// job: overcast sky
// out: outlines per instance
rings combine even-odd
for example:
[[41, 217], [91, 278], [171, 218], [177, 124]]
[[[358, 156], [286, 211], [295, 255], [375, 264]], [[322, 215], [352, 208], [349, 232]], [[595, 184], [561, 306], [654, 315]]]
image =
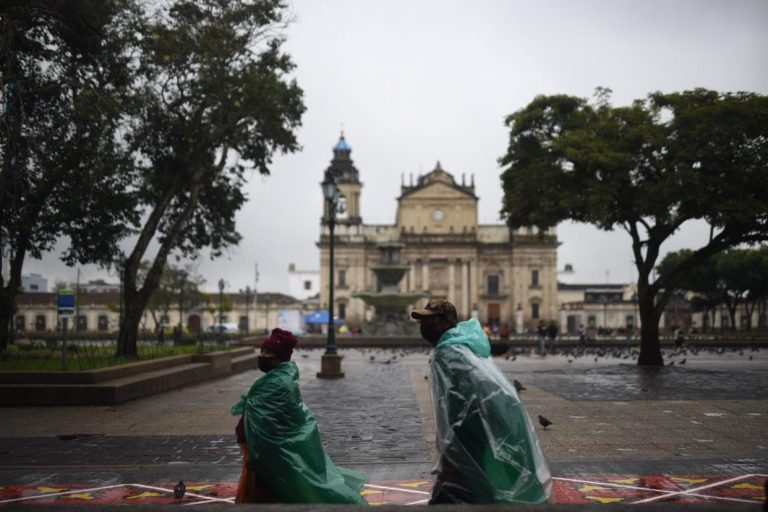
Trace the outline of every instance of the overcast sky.
[[[322, 199], [319, 185], [342, 126], [363, 184], [362, 213], [364, 223], [393, 224], [402, 175], [428, 173], [439, 159], [444, 169], [457, 177], [474, 174], [481, 223], [498, 223], [502, 194], [497, 159], [505, 153], [508, 133], [502, 120], [540, 94], [564, 93], [590, 98], [597, 86], [612, 88], [614, 105], [625, 105], [654, 91], [669, 92], [701, 87], [724, 91], [750, 91], [768, 95], [768, 0], [605, 0], [599, 1], [427, 0], [293, 0], [294, 22], [288, 29], [286, 47], [297, 65], [295, 77], [304, 91], [307, 109], [298, 135], [302, 151], [276, 158], [269, 177], [253, 176], [248, 186], [249, 202], [237, 217], [243, 241], [224, 257], [212, 263], [205, 252], [197, 268], [212, 290], [223, 276], [232, 291], [254, 283], [254, 264], [259, 263], [259, 291], [287, 291], [287, 268], [292, 261], [300, 269], [319, 269], [319, 251], [315, 245], [319, 236]], [[571, 282], [632, 282], [636, 277], [627, 234], [601, 232], [589, 225], [560, 224], [558, 267], [571, 263], [576, 273], [562, 279]], [[75, 269], [58, 264], [55, 254], [41, 262], [28, 259], [23, 273], [39, 272], [49, 279], [49, 287], [56, 279], [75, 280]], [[686, 226], [665, 251], [699, 246], [709, 234], [706, 225]], [[108, 276], [103, 270], [84, 266], [81, 281]]]

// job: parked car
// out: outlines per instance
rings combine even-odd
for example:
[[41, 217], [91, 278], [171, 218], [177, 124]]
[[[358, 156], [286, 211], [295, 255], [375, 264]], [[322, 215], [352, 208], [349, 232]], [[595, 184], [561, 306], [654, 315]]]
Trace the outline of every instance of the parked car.
[[239, 334], [240, 332], [238, 325], [233, 323], [215, 323], [210, 325], [207, 329], [209, 332], [216, 333], [235, 334]]

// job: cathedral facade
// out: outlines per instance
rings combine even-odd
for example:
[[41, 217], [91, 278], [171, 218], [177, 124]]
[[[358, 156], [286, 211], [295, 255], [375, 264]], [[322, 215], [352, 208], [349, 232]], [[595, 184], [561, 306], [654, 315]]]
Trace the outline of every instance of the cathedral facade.
[[[374, 225], [364, 223], [360, 211], [363, 181], [351, 158], [351, 149], [343, 134], [333, 149], [333, 158], [326, 172], [334, 176], [341, 194], [344, 213], [336, 216], [334, 239], [334, 313], [351, 326], [361, 326], [375, 316], [375, 308], [356, 297], [356, 293], [377, 291], [380, 287], [373, 269], [382, 264], [393, 247], [399, 248], [399, 264], [409, 266], [399, 284], [401, 292], [426, 292], [431, 297], [444, 297], [454, 303], [462, 320], [474, 315], [482, 322], [520, 332], [543, 321], [558, 320], [557, 289], [557, 239], [554, 231], [540, 232], [534, 228], [511, 230], [504, 224], [478, 224], [478, 198], [475, 194], [474, 179], [459, 182], [438, 163], [433, 170], [408, 184], [402, 182], [394, 224]], [[329, 248], [328, 205], [325, 201], [319, 243], [321, 263], [320, 306], [327, 309], [329, 294]], [[424, 305], [425, 298], [414, 306]]]

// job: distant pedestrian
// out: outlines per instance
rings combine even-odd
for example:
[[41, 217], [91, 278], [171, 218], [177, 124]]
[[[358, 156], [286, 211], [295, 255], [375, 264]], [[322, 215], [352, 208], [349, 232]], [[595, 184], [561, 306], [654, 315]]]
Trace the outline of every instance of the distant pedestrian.
[[164, 327], [163, 325], [159, 325], [157, 329], [157, 340], [158, 344], [163, 344], [165, 340]]
[[585, 326], [582, 324], [580, 324], [578, 329], [579, 341], [579, 345], [581, 348], [585, 348], [586, 346], [587, 335]]
[[537, 329], [537, 334], [539, 339], [540, 347], [540, 352], [542, 355], [546, 354], [546, 349], [545, 345], [546, 335], [547, 332], [545, 322], [542, 320], [540, 320]]
[[684, 341], [684, 337], [680, 328], [681, 327], [676, 327], [673, 334], [674, 344], [675, 350], [678, 351], [682, 349]]
[[173, 333], [172, 335], [174, 344], [180, 344], [182, 341], [182, 332], [181, 328], [177, 325], [178, 326], [174, 326]]
[[436, 444], [440, 456], [436, 483], [433, 488], [430, 504], [544, 503], [548, 501], [552, 491], [552, 482], [549, 469], [540, 448], [534, 427], [514, 388], [492, 361], [489, 341], [479, 322], [473, 318], [459, 323], [455, 306], [445, 299], [432, 299], [425, 308], [412, 311], [411, 317], [419, 321], [421, 335], [434, 349], [430, 364], [430, 384], [436, 421]]
[[550, 321], [549, 325], [546, 331], [547, 336], [549, 339], [550, 350], [554, 351], [557, 340], [558, 332], [558, 328], [555, 321]]

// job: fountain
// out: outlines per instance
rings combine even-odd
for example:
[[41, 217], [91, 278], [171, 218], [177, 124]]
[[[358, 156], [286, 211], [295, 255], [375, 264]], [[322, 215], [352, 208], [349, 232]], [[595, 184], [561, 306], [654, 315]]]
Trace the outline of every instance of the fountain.
[[400, 264], [400, 254], [403, 244], [393, 243], [378, 245], [381, 255], [381, 264], [371, 267], [377, 278], [377, 292], [359, 292], [352, 296], [362, 299], [366, 304], [375, 308], [375, 316], [363, 326], [364, 332], [370, 335], [379, 336], [418, 335], [418, 324], [408, 317], [408, 307], [418, 300], [430, 296], [424, 292], [399, 292], [399, 283], [406, 272], [410, 269], [409, 265]]

